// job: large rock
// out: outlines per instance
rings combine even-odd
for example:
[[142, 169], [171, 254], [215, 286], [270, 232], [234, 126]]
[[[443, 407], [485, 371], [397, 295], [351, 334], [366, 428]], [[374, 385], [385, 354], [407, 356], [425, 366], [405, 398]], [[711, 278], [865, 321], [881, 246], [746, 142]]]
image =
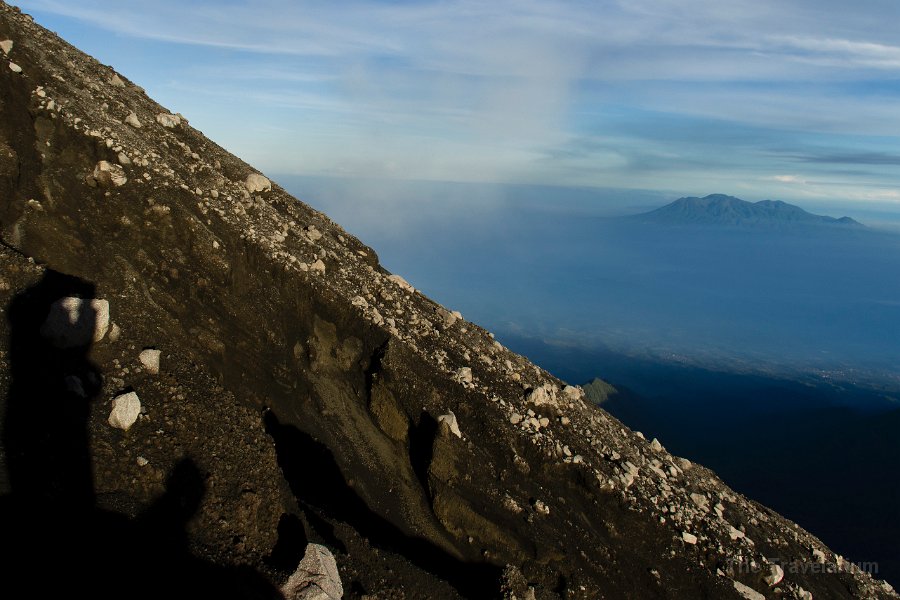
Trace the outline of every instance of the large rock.
[[124, 170], [121, 166], [101, 159], [96, 165], [93, 171], [87, 180], [89, 185], [98, 185], [102, 187], [118, 187], [124, 185], [128, 180]]
[[270, 180], [262, 175], [253, 172], [252, 174], [248, 175], [245, 181], [245, 188], [251, 193], [256, 193], [268, 191], [271, 191], [272, 187]]
[[160, 361], [161, 351], [157, 349], [144, 349], [139, 355], [139, 360], [146, 371], [151, 374], [158, 374], [160, 371]]
[[141, 409], [141, 404], [136, 392], [130, 392], [113, 398], [111, 412], [108, 418], [108, 423], [113, 427], [127, 431], [138, 419]]
[[181, 124], [181, 118], [179, 115], [168, 113], [161, 113], [156, 116], [157, 122], [164, 127], [169, 128], [174, 128]]
[[108, 300], [98, 299], [85, 299], [74, 297], [65, 297], [52, 304], [47, 317], [40, 330], [42, 336], [47, 339], [55, 346], [59, 348], [69, 348], [82, 347], [101, 340], [108, 330], [110, 318], [109, 305]]
[[283, 586], [282, 591], [287, 600], [339, 600], [343, 595], [343, 589], [335, 559], [331, 552], [324, 546], [312, 543], [307, 545], [304, 556], [297, 569]]

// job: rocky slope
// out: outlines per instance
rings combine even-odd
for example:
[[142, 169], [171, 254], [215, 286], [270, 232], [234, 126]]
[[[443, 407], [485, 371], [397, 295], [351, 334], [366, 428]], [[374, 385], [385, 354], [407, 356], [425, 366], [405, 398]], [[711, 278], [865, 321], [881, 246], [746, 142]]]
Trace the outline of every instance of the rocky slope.
[[[79, 52], [10, 6], [0, 3], [0, 301], [7, 310], [0, 334], [0, 397], [3, 419], [0, 519], [5, 573], [1, 586], [30, 585], [49, 596], [84, 588], [96, 596], [302, 597], [310, 589], [284, 583], [313, 541], [332, 550], [347, 598], [888, 598], [893, 590], [845, 562], [800, 527], [727, 488], [712, 472], [668, 453], [587, 402], [581, 389], [566, 385], [495, 342], [489, 333], [433, 302], [379, 266], [376, 254], [327, 218], [295, 199], [151, 99], [125, 76]], [[94, 334], [92, 343], [62, 349], [43, 325], [53, 303], [64, 296], [108, 301], [110, 324], [100, 311], [81, 311], [70, 320]], [[134, 391], [142, 410], [126, 431], [111, 425], [112, 399]], [[139, 359], [144, 349], [159, 349], [160, 366]]]

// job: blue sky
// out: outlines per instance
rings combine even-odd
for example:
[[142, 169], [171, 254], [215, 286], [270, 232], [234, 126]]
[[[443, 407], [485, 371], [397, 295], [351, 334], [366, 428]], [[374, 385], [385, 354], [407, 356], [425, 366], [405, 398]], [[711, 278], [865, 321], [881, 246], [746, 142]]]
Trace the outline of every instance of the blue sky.
[[115, 2], [92, 0], [24, 0], [16, 3], [41, 23], [144, 87], [151, 95], [230, 150], [270, 174], [541, 184], [660, 190], [676, 196], [724, 192], [752, 200], [774, 198], [797, 201], [882, 202], [900, 209], [900, 4], [894, 0], [835, 1], [831, 0], [649, 0], [556, 2], [548, 0], [346, 2], [270, 0]]

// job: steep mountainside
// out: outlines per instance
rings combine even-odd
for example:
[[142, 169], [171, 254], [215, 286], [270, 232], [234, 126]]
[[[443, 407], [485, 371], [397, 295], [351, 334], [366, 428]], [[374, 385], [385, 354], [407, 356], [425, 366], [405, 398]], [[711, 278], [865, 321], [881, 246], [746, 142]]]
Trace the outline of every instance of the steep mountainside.
[[6, 309], [0, 332], [0, 411], [3, 421], [0, 515], [4, 588], [55, 597], [84, 589], [93, 597], [282, 597], [281, 585], [314, 542], [333, 552], [346, 598], [879, 598], [896, 597], [888, 587], [848, 564], [795, 524], [727, 488], [712, 472], [669, 454], [586, 401], [583, 394], [502, 347], [488, 332], [436, 304], [381, 267], [374, 253], [327, 218], [295, 199], [147, 97], [141, 88], [60, 40], [15, 9], [0, 2], [0, 300]]
[[684, 197], [660, 208], [630, 218], [642, 222], [677, 225], [710, 225], [752, 227], [786, 227], [802, 225], [834, 225], [862, 227], [860, 223], [848, 217], [835, 218], [812, 214], [796, 206], [780, 201], [765, 200], [753, 203], [719, 193], [702, 197]]

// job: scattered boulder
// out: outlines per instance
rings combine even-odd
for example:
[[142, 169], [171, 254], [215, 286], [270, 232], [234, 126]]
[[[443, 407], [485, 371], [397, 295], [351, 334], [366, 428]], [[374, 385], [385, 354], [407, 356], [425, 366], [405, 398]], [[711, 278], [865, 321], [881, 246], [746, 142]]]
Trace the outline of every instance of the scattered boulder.
[[119, 76], [119, 75], [114, 73], [111, 78], [109, 82], [112, 86], [122, 88], [127, 87], [125, 83]]
[[108, 337], [109, 341], [114, 343], [117, 342], [120, 337], [121, 333], [121, 329], [118, 324], [112, 323], [109, 328], [109, 332]]
[[689, 495], [694, 504], [700, 509], [705, 512], [709, 512], [709, 500], [706, 495], [697, 492], [693, 492]]
[[169, 128], [173, 128], [181, 124], [181, 119], [179, 115], [168, 113], [161, 113], [156, 116], [157, 122], [164, 127]]
[[746, 585], [742, 583], [737, 581], [733, 581], [734, 588], [741, 596], [747, 600], [765, 600], [765, 596]]
[[127, 431], [137, 420], [141, 410], [141, 404], [136, 392], [130, 392], [113, 398], [111, 412], [108, 418], [108, 423], [113, 427]]
[[780, 565], [776, 564], [769, 565], [768, 571], [764, 577], [764, 581], [770, 586], [774, 586], [781, 582], [784, 576], [784, 570]]
[[128, 180], [124, 170], [121, 166], [101, 159], [96, 165], [93, 171], [86, 179], [88, 184], [93, 186], [108, 187], [118, 187], [124, 185]]
[[131, 111], [125, 119], [125, 122], [133, 127], [137, 128], [141, 128], [142, 124], [138, 118], [135, 112]]
[[563, 393], [566, 398], [571, 401], [575, 401], [579, 399], [583, 396], [583, 392], [580, 387], [570, 385], [566, 385], [563, 389]]
[[663, 447], [657, 438], [653, 438], [653, 439], [650, 444], [651, 449], [657, 452], [663, 451]]
[[8, 39], [0, 41], [0, 50], [2, 50], [5, 55], [9, 55], [14, 45], [12, 40]]
[[472, 369], [469, 367], [461, 367], [456, 371], [455, 375], [455, 379], [459, 382], [465, 384], [470, 384], [473, 382], [473, 378]]
[[320, 259], [318, 259], [309, 266], [310, 270], [321, 273], [325, 273], [326, 269], [326, 264]]
[[139, 356], [139, 360], [147, 372], [154, 375], [158, 374], [160, 371], [160, 361], [161, 351], [157, 349], [144, 349]]
[[453, 411], [448, 411], [448, 414], [445, 414], [438, 417], [438, 424], [446, 423], [450, 432], [457, 437], [460, 438], [462, 437], [461, 431], [458, 425], [457, 419]]
[[340, 600], [343, 595], [343, 587], [334, 557], [330, 551], [322, 545], [310, 543], [306, 548], [304, 556], [296, 570], [282, 587], [281, 590], [287, 600]]
[[41, 335], [48, 340], [55, 346], [62, 349], [87, 346], [93, 342], [98, 342], [106, 335], [109, 325], [109, 302], [101, 299], [93, 299], [87, 300], [75, 297], [65, 297], [52, 304], [47, 317], [40, 330]]
[[693, 545], [697, 543], [698, 539], [695, 535], [688, 532], [682, 532], [682, 539], [685, 543]]
[[412, 285], [407, 282], [402, 276], [394, 274], [387, 277], [387, 279], [395, 284], [404, 290], [411, 293], [415, 291]]
[[262, 175], [256, 173], [252, 173], [246, 177], [244, 184], [247, 190], [251, 193], [257, 193], [271, 191], [272, 185], [269, 179]]
[[556, 390], [552, 384], [543, 384], [542, 386], [529, 390], [526, 394], [526, 401], [532, 402], [535, 406], [550, 405], [556, 405]]
[[15, 73], [22, 73], [22, 68], [17, 64], [13, 62], [9, 62], [8, 65], [9, 69], [13, 71]]

